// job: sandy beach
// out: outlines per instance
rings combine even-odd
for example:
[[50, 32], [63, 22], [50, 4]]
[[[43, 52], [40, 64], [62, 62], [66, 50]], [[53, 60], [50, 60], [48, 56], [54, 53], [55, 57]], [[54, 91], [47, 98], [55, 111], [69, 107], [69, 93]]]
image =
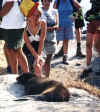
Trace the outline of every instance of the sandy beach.
[[[24, 87], [16, 83], [16, 77], [19, 75], [12, 74], [8, 74], [5, 69], [6, 69], [7, 65], [3, 50], [4, 41], [0, 41], [0, 75], [1, 73], [0, 80], [0, 112], [41, 112], [98, 112], [100, 111], [100, 107], [99, 102], [100, 104], [100, 99], [94, 95], [93, 95], [82, 89], [74, 88], [69, 88], [69, 91], [73, 94], [75, 94], [75, 96], [71, 97], [69, 102], [53, 102], [37, 101], [35, 98], [35, 96], [23, 96], [24, 92]], [[71, 84], [73, 81], [78, 82], [79, 80], [79, 78], [78, 78], [83, 70], [86, 66], [86, 58], [82, 59], [79, 59], [74, 56], [76, 52], [76, 41], [74, 40], [70, 42], [69, 47], [69, 54], [68, 59], [69, 65], [66, 65], [62, 64], [62, 57], [56, 59], [52, 59], [50, 77], [50, 79], [52, 79], [60, 81], [65, 84]], [[84, 38], [82, 41], [82, 50], [85, 55], [85, 44], [86, 42]], [[92, 87], [92, 92], [93, 90], [95, 94], [96, 89], [93, 89]], [[89, 87], [91, 92], [91, 88], [90, 86], [89, 86], [87, 86], [88, 89]], [[77, 86], [79, 86], [79, 83], [77, 83]]]
[[[79, 78], [82, 72], [86, 66], [86, 58], [81, 58], [75, 57], [76, 51], [76, 41], [75, 39], [71, 41], [70, 41], [69, 45], [68, 54], [68, 61], [69, 65], [64, 65], [62, 62], [62, 57], [57, 58], [53, 58], [51, 64], [50, 79], [56, 80], [61, 82], [67, 87], [71, 94], [70, 100], [67, 102], [52, 102], [40, 101], [36, 99], [37, 95], [24, 95], [24, 86], [21, 85], [16, 82], [16, 78], [20, 75], [18, 74], [9, 74], [6, 69], [7, 67], [7, 62], [3, 51], [4, 41], [1, 41], [0, 39], [0, 112], [100, 112], [100, 89], [99, 89], [96, 87], [92, 86], [87, 83], [85, 83]], [[81, 3], [83, 10], [84, 14], [90, 7], [89, 0], [83, 0]], [[86, 54], [86, 35], [84, 34], [82, 34], [82, 45], [81, 45], [83, 54]], [[59, 50], [60, 49], [62, 45], [62, 43], [60, 43], [58, 47]], [[43, 77], [45, 76], [43, 73]], [[58, 52], [60, 50], [56, 51]]]

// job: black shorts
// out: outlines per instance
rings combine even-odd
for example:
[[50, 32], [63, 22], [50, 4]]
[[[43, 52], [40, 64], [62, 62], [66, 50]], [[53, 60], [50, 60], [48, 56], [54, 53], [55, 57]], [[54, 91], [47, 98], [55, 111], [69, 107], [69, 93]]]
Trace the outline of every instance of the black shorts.
[[75, 22], [75, 28], [81, 28], [85, 26], [84, 21], [85, 20], [78, 18], [80, 19], [76, 19]]
[[[34, 72], [33, 65], [34, 61], [34, 57], [27, 47], [26, 44], [24, 44], [23, 49], [23, 51], [27, 58], [29, 66], [30, 71], [33, 72]], [[34, 40], [31, 44], [33, 48], [34, 48], [36, 52], [38, 52], [39, 42], [35, 41]]]
[[[83, 12], [78, 13], [78, 11], [74, 11], [73, 13], [73, 17], [74, 15], [76, 19], [75, 20], [75, 28], [81, 28], [85, 26], [83, 14]], [[77, 15], [77, 16], [76, 17], [76, 15]]]
[[24, 29], [23, 28], [21, 29], [4, 29], [0, 28], [0, 40], [4, 40], [6, 44], [7, 48], [16, 50], [17, 49], [22, 47], [24, 43], [24, 39], [23, 35]]
[[100, 20], [95, 20], [87, 24], [87, 32], [89, 33], [96, 34], [94, 33], [99, 33], [100, 35]]
[[[32, 47], [34, 48], [37, 53], [38, 51], [39, 42], [38, 41], [34, 41], [32, 42], [31, 43]], [[31, 54], [31, 53], [27, 47], [25, 43], [23, 47], [24, 48], [22, 48], [24, 53], [25, 53], [26, 56], [30, 54]]]

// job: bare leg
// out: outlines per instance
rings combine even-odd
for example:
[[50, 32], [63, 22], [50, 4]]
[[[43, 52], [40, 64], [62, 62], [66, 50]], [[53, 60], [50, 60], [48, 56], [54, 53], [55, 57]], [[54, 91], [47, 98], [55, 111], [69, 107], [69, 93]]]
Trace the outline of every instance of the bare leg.
[[89, 33], [87, 33], [86, 42], [86, 52], [87, 56], [86, 54], [87, 61], [87, 65], [89, 65], [91, 62], [92, 55], [92, 51], [93, 39], [93, 34]]
[[26, 57], [23, 52], [21, 48], [20, 47], [17, 51], [17, 55], [18, 61], [21, 67], [23, 72], [29, 72], [28, 62]]
[[46, 73], [46, 77], [49, 77], [50, 71], [51, 66], [50, 68], [51, 64], [52, 54], [48, 54], [44, 65], [44, 69]]
[[[10, 65], [9, 54], [9, 48], [8, 50], [5, 43], [4, 47], [4, 51], [6, 59], [8, 66], [8, 70], [11, 74], [12, 73], [11, 70], [11, 65], [10, 67], [11, 64]], [[20, 59], [20, 58], [16, 60], [19, 62], [17, 62], [19, 66], [20, 64], [21, 66]], [[12, 72], [14, 73], [18, 73], [18, 70], [13, 70], [17, 72]], [[16, 53], [14, 50], [13, 53], [14, 51], [14, 57]], [[12, 63], [14, 62], [10, 62]], [[16, 64], [15, 63], [15, 65], [16, 65]]]
[[64, 40], [63, 42], [63, 46], [64, 54], [67, 54], [68, 52], [68, 43], [69, 41], [68, 40]]
[[18, 74], [18, 64], [17, 60], [16, 51], [15, 51], [11, 49], [6, 48], [8, 49], [6, 49], [7, 53], [9, 62], [9, 64], [11, 68], [12, 73], [14, 74]]
[[77, 45], [76, 56], [82, 57], [85, 58], [85, 56], [86, 55], [82, 54], [81, 47], [81, 35], [82, 37], [81, 29], [80, 28], [76, 28], [75, 31], [76, 35]]
[[96, 33], [95, 35], [94, 33], [94, 45], [100, 57], [100, 33]]
[[9, 61], [8, 57], [6, 44], [4, 44], [4, 52], [6, 59], [8, 65], [9, 67]]
[[68, 44], [69, 40], [64, 40], [63, 43], [63, 49], [64, 53], [63, 58], [63, 64], [64, 64], [68, 65], [67, 59], [68, 49]]
[[82, 37], [81, 33], [81, 29], [79, 28], [75, 28], [75, 31], [77, 43], [80, 43], [81, 41], [81, 35]]
[[9, 64], [11, 68], [12, 73], [14, 74], [18, 74], [18, 61], [21, 67], [23, 72], [29, 72], [29, 70], [27, 60], [24, 54], [21, 49], [22, 48], [20, 48], [16, 50], [14, 50], [6, 48], [6, 51]]

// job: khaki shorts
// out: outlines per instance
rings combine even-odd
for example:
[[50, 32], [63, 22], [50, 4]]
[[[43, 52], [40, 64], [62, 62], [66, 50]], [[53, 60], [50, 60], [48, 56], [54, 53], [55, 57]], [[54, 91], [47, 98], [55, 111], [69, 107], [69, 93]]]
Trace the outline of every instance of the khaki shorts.
[[87, 32], [90, 33], [94, 33], [92, 34], [96, 33], [100, 33], [100, 21], [99, 20], [95, 20], [91, 22], [87, 25]]
[[23, 28], [21, 29], [4, 29], [0, 28], [0, 40], [4, 40], [6, 44], [7, 48], [16, 50], [17, 49], [22, 47], [24, 43], [24, 39], [23, 35], [24, 29]]

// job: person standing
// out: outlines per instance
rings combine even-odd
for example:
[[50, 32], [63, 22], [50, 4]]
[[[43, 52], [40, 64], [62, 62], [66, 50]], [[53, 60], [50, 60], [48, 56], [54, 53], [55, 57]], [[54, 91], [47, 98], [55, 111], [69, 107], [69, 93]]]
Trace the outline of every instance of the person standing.
[[[77, 43], [76, 57], [77, 56], [81, 58], [85, 58], [85, 56], [82, 52], [81, 48], [81, 44], [82, 32], [82, 28], [83, 28], [85, 24], [84, 25], [84, 20], [83, 16], [82, 9], [81, 10], [78, 14], [78, 10], [73, 4], [72, 2], [73, 10], [73, 15], [75, 19], [75, 35]], [[80, 3], [82, 1], [80, 0], [76, 0]]]
[[86, 54], [87, 62], [86, 63], [88, 67], [91, 63], [92, 53], [92, 47], [94, 46], [95, 47], [97, 51], [99, 56], [100, 56], [100, 1], [98, 0], [90, 0], [90, 1], [92, 5], [91, 9], [87, 11], [86, 16], [86, 21], [88, 21], [87, 27], [86, 42], [86, 52], [87, 56]]
[[[73, 8], [70, 0], [55, 0], [54, 3], [53, 7], [58, 9], [59, 19], [59, 29], [57, 31], [57, 41], [63, 41], [63, 49], [64, 53], [63, 56], [63, 62], [64, 64], [68, 64], [67, 60], [68, 54], [68, 44], [69, 40], [71, 40], [74, 38], [73, 33], [73, 21], [74, 23], [72, 16], [73, 18]], [[81, 7], [79, 4], [76, 0], [72, 0], [73, 3], [79, 10]]]
[[88, 77], [90, 75], [87, 73], [92, 72], [91, 62], [92, 56], [92, 52], [93, 48], [92, 50], [93, 46], [95, 48], [97, 52], [99, 57], [100, 57], [100, 0], [90, 0], [91, 5], [91, 9], [88, 10], [85, 15], [85, 18], [87, 22], [87, 26], [86, 39], [86, 65], [87, 65], [85, 69], [84, 69], [82, 74], [80, 75], [80, 79], [83, 79]]
[[47, 31], [45, 40], [44, 45], [44, 49], [46, 53], [46, 58], [44, 66], [44, 69], [47, 77], [49, 77], [51, 65], [51, 60], [53, 55], [57, 49], [55, 48], [57, 48], [56, 33], [55, 31], [58, 27], [58, 14], [57, 10], [51, 7], [52, 1], [53, 0], [41, 0], [42, 4], [42, 11], [43, 13], [42, 17], [46, 20], [47, 24]]
[[2, 10], [1, 8], [0, 13], [0, 17], [2, 17], [2, 21], [0, 25], [0, 40], [4, 40], [5, 42], [5, 46], [4, 51], [5, 49], [6, 54], [5, 54], [9, 61], [9, 64], [11, 68], [11, 72], [14, 74], [18, 74], [18, 65], [19, 63], [21, 67], [23, 72], [29, 72], [28, 62], [27, 61], [26, 57], [23, 52], [22, 49], [23, 44], [24, 40], [23, 35], [24, 29], [26, 25], [26, 23], [25, 18], [21, 12], [19, 7], [18, 4], [18, 0], [3, 0]]

